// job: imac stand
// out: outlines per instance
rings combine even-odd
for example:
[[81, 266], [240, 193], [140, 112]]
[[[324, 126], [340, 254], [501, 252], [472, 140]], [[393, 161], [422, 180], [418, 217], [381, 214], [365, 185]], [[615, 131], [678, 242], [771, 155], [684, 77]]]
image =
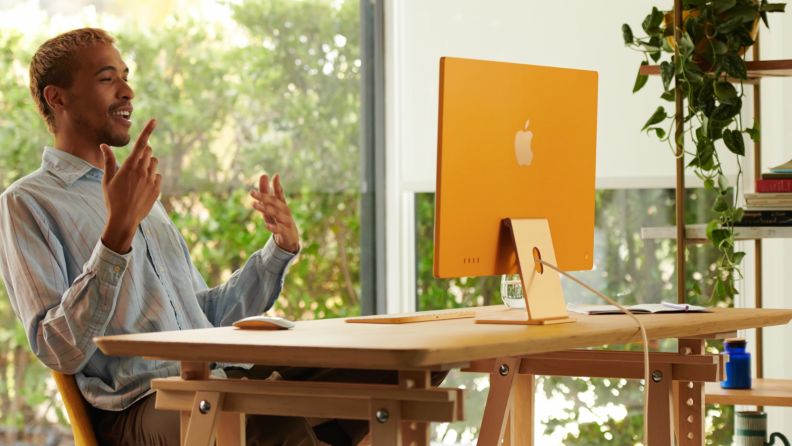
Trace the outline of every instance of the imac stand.
[[493, 318], [474, 320], [478, 324], [539, 325], [546, 325], [576, 322], [576, 319], [568, 316], [560, 280], [560, 273], [532, 260], [538, 258], [555, 265], [556, 259], [547, 219], [504, 219], [503, 223], [510, 230], [515, 249], [522, 284], [523, 294], [526, 304], [526, 314], [520, 311], [509, 309]]

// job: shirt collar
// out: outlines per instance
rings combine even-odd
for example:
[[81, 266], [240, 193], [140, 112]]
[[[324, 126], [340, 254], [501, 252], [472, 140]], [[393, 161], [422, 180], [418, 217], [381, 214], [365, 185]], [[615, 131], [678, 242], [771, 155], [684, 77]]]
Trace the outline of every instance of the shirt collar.
[[90, 173], [101, 179], [103, 172], [82, 159], [70, 154], [45, 145], [42, 161], [42, 167], [49, 171], [62, 180], [68, 186], [72, 185], [77, 179]]

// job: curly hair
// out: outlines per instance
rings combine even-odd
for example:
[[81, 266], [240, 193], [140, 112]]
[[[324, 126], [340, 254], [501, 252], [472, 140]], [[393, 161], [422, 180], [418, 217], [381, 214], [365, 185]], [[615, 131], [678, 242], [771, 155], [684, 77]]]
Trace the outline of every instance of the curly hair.
[[77, 50], [92, 46], [98, 43], [114, 44], [118, 41], [104, 30], [96, 28], [83, 28], [70, 31], [57, 36], [47, 41], [39, 47], [32, 59], [29, 71], [30, 83], [29, 88], [39, 113], [45, 119], [49, 132], [54, 134], [56, 130], [54, 116], [44, 96], [45, 87], [52, 85], [67, 89], [72, 85], [74, 72], [79, 68], [79, 63], [75, 56]]

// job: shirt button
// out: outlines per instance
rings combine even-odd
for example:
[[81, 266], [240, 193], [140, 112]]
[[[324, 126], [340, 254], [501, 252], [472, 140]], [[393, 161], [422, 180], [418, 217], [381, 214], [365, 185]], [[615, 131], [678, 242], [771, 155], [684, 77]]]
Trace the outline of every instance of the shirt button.
[[118, 272], [121, 269], [120, 266], [115, 266], [114, 269], [114, 271]]
[[89, 178], [90, 177], [89, 174], [85, 174], [85, 178]]
[[151, 233], [149, 229], [146, 229], [146, 233], [150, 235]]
[[163, 272], [165, 270], [164, 267], [159, 267], [159, 271]]
[[107, 310], [108, 309], [107, 305], [105, 305], [101, 308], [104, 310]]
[[178, 309], [181, 307], [177, 304], [175, 304], [175, 308]]

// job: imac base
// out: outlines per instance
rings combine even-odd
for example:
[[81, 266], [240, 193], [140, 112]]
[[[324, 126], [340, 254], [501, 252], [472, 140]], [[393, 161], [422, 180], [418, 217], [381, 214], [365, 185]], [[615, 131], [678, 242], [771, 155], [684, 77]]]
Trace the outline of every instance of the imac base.
[[575, 318], [570, 318], [568, 315], [558, 272], [534, 261], [535, 257], [552, 264], [557, 264], [547, 219], [505, 219], [504, 224], [510, 229], [516, 253], [526, 307], [526, 312], [505, 309], [502, 315], [474, 320], [476, 324], [537, 325], [548, 325], [577, 322]]

